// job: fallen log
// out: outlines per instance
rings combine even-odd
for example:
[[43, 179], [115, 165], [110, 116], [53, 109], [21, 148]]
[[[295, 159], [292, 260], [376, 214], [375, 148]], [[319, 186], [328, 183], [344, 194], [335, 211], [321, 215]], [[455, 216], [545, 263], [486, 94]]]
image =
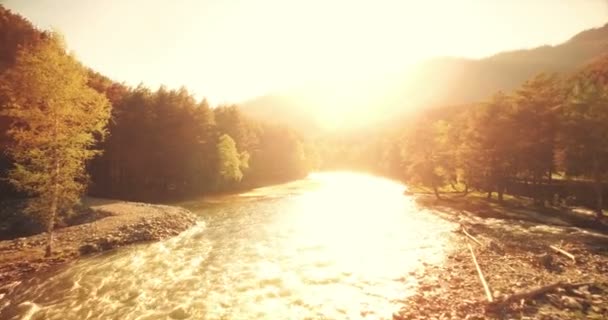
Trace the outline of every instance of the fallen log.
[[465, 225], [461, 225], [461, 228], [464, 234], [472, 240], [477, 244], [480, 246], [483, 246], [481, 242], [479, 241], [474, 237], [467, 232], [464, 226]]
[[476, 257], [470, 244], [471, 243], [467, 243], [469, 249], [472, 256], [473, 263], [474, 263], [480, 280], [483, 286], [488, 302], [493, 302], [493, 297], [491, 292], [487, 283], [480, 267], [477, 261]]
[[571, 259], [576, 263], [576, 260], [574, 256], [570, 253], [556, 246], [550, 245], [549, 247], [555, 251], [562, 254], [567, 257]]
[[511, 295], [496, 301], [488, 303], [488, 308], [495, 308], [507, 305], [511, 303], [518, 302], [522, 300], [530, 300], [538, 296], [546, 293], [551, 292], [560, 288], [566, 289], [571, 288], [575, 288], [587, 285], [591, 285], [591, 283], [575, 283], [573, 284], [569, 283], [558, 282], [551, 284], [540, 287], [527, 291], [522, 291]]

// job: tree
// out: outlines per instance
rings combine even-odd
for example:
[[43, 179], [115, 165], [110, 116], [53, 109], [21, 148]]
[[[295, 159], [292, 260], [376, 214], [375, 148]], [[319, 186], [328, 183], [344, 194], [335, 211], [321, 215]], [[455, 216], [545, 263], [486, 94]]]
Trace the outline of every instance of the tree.
[[231, 105], [229, 106], [219, 106], [213, 109], [214, 113], [215, 121], [217, 128], [220, 133], [229, 135], [235, 142], [238, 149], [249, 152], [253, 151], [257, 143], [256, 138], [251, 129], [251, 122], [248, 118], [244, 116], [236, 105]]
[[564, 127], [562, 140], [564, 144], [566, 172], [570, 175], [586, 176], [593, 179], [596, 192], [596, 213], [598, 218], [603, 217], [603, 184], [608, 172], [608, 86], [586, 77], [581, 77], [576, 80], [569, 98], [562, 109]]
[[4, 113], [13, 121], [8, 133], [12, 140], [8, 151], [14, 162], [14, 167], [9, 174], [9, 181], [17, 188], [32, 196], [28, 203], [27, 212], [36, 215], [45, 227], [48, 235], [46, 250], [47, 257], [52, 254], [53, 229], [57, 221], [62, 217], [70, 213], [79, 200], [88, 180], [84, 163], [100, 152], [92, 149], [98, 138], [103, 138], [110, 113], [110, 105], [106, 98], [87, 86], [87, 72], [71, 55], [67, 54], [61, 38], [55, 34], [51, 34], [37, 45], [23, 48], [18, 52], [14, 66], [3, 74], [0, 80], [2, 94], [7, 102]]
[[[538, 185], [545, 180], [550, 180], [555, 170], [554, 162], [558, 122], [557, 117], [557, 107], [563, 103], [563, 92], [559, 78], [555, 75], [540, 74], [525, 82], [516, 93], [514, 99], [514, 119], [515, 123], [513, 135], [517, 137], [514, 142], [516, 148], [515, 153], [519, 177]], [[537, 201], [542, 200], [537, 191], [534, 196]], [[539, 192], [543, 188], [537, 188]]]
[[227, 134], [223, 134], [219, 138], [217, 145], [218, 158], [219, 162], [219, 175], [222, 180], [228, 182], [239, 182], [243, 177], [242, 169], [246, 168], [248, 163], [248, 154], [245, 152], [240, 155], [237, 149], [235, 141]]
[[306, 176], [306, 175], [316, 160], [313, 159], [315, 150], [309, 146], [307, 147], [293, 131], [286, 127], [278, 125], [270, 125], [266, 124], [260, 126], [257, 133], [258, 141], [258, 146], [252, 154], [249, 182], [256, 184], [283, 181]]
[[415, 127], [413, 131], [406, 134], [402, 150], [403, 164], [405, 171], [404, 176], [406, 181], [413, 184], [431, 188], [437, 199], [441, 198], [439, 189], [442, 187], [454, 177], [452, 153], [450, 148], [448, 139], [449, 125], [446, 121], [441, 120], [434, 122], [427, 120], [419, 122]]
[[488, 193], [488, 198], [491, 198], [493, 191], [497, 192], [500, 201], [505, 190], [507, 180], [514, 174], [514, 146], [512, 112], [512, 106], [511, 97], [499, 91], [487, 103], [477, 106], [470, 115], [469, 126], [465, 136], [466, 145], [463, 145], [463, 155], [468, 158], [467, 163], [473, 167], [468, 169], [468, 175], [469, 183], [479, 189], [484, 190]]

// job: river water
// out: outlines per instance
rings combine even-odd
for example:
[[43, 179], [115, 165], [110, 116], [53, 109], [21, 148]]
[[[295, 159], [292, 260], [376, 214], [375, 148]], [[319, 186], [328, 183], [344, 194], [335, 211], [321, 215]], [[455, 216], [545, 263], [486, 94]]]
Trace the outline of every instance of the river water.
[[440, 264], [449, 247], [449, 233], [455, 226], [417, 207], [412, 198], [403, 195], [404, 186], [393, 181], [359, 173], [336, 172], [311, 174], [308, 178], [282, 185], [258, 189], [244, 194], [195, 200], [180, 204], [199, 215], [199, 224], [179, 236], [162, 242], [133, 246], [80, 260], [49, 275], [40, 276], [22, 285], [6, 299], [10, 303], [1, 319], [159, 319], [390, 319], [393, 312], [399, 310], [400, 302], [416, 289], [411, 274], [426, 264]]

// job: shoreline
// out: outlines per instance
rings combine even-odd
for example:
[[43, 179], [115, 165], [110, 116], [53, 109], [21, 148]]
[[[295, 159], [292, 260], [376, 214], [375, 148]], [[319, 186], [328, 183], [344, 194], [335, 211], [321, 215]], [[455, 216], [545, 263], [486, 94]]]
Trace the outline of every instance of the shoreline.
[[97, 219], [84, 223], [56, 229], [54, 233], [54, 255], [48, 258], [44, 258], [44, 247], [46, 243], [46, 233], [13, 239], [0, 241], [0, 299], [9, 294], [13, 288], [36, 273], [47, 271], [93, 253], [106, 251], [132, 244], [157, 241], [178, 235], [196, 224], [196, 218], [194, 214], [182, 207], [93, 198], [87, 198], [84, 202], [85, 206], [91, 209]]
[[[413, 275], [419, 284], [417, 292], [405, 299], [403, 307], [393, 315], [393, 320], [410, 319], [506, 319], [516, 318], [539, 319], [608, 319], [608, 234], [573, 226], [514, 219], [511, 213], [519, 213], [517, 208], [501, 208], [506, 212], [503, 216], [496, 208], [471, 205], [471, 200], [459, 198], [436, 200], [431, 196], [415, 195], [418, 204], [444, 219], [458, 223], [473, 237], [466, 236], [461, 228], [452, 234], [453, 248], [442, 265], [430, 266]], [[489, 291], [494, 303], [489, 303], [471, 255], [469, 244], [473, 250], [480, 268], [489, 287]], [[530, 293], [539, 288], [549, 288], [546, 292], [528, 295], [523, 299], [508, 300], [520, 293]], [[550, 247], [558, 247], [573, 255], [574, 260]]]

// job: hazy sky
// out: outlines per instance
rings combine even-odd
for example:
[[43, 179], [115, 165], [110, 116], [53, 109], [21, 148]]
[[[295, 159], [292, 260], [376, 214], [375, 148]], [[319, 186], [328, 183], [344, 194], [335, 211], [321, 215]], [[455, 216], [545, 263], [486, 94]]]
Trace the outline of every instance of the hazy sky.
[[310, 82], [339, 83], [346, 79], [402, 70], [412, 63], [433, 56], [455, 56], [480, 57], [505, 50], [561, 43], [582, 30], [608, 23], [608, 0], [426, 0], [422, 1], [396, 0], [301, 0], [173, 0], [0, 0], [7, 7], [23, 15], [42, 28], [56, 28], [64, 34], [70, 47], [84, 63], [116, 80], [136, 84], [142, 81], [153, 87], [163, 83], [171, 87], [185, 86], [199, 95], [210, 97], [212, 102], [235, 101]]

